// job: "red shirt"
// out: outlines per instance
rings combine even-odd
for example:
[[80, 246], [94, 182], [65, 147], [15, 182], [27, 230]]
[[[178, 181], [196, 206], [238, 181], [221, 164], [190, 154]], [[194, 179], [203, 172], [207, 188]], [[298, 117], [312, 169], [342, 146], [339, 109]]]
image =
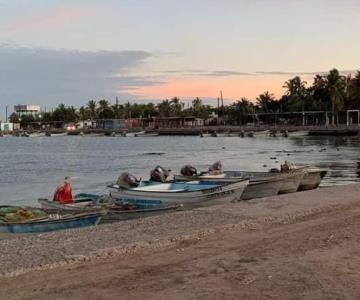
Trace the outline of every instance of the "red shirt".
[[57, 188], [54, 194], [53, 200], [64, 204], [68, 204], [73, 203], [72, 188], [70, 183], [66, 182], [65, 182]]

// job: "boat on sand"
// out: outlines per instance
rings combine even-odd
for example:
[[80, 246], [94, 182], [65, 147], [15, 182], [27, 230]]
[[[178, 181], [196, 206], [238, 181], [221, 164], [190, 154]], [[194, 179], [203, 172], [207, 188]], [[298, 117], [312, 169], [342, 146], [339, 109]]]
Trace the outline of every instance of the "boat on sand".
[[181, 209], [181, 205], [164, 205], [161, 203], [148, 203], [143, 201], [133, 202], [115, 202], [113, 198], [110, 202], [102, 203], [98, 202], [101, 196], [89, 194], [85, 194], [88, 199], [80, 198], [76, 199], [76, 195], [73, 203], [69, 204], [64, 204], [46, 199], [38, 199], [38, 201], [41, 205], [42, 208], [48, 212], [75, 213], [98, 212], [104, 212], [101, 222], [129, 220], [132, 219], [152, 216], [174, 211]]
[[99, 223], [101, 218], [105, 214], [102, 212], [85, 213], [73, 214], [47, 214], [44, 210], [32, 208], [11, 206], [0, 206], [0, 233], [40, 233], [67, 229], [88, 227], [89, 226], [95, 226]]
[[180, 204], [193, 207], [227, 203], [232, 201], [236, 201], [240, 200], [243, 193], [249, 182], [249, 179], [242, 179], [235, 182], [220, 183], [216, 182], [202, 182], [196, 181], [181, 183], [174, 182], [166, 183], [155, 183], [143, 186], [141, 184], [137, 187], [131, 188], [122, 188], [118, 185], [115, 184], [108, 186], [114, 190], [111, 192], [111, 196], [119, 201], [137, 201], [141, 200], [152, 201], [159, 201], [163, 204]]

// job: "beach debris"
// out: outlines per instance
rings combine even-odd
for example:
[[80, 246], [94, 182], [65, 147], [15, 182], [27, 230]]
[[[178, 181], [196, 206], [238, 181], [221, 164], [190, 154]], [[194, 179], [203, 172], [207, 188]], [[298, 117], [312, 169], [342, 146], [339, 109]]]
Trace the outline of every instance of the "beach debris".
[[146, 152], [139, 155], [146, 156], [153, 156], [160, 155], [158, 156], [163, 155], [167, 154], [164, 152], [163, 152]]
[[326, 239], [326, 243], [332, 242], [331, 241], [334, 237], [334, 235], [332, 234]]

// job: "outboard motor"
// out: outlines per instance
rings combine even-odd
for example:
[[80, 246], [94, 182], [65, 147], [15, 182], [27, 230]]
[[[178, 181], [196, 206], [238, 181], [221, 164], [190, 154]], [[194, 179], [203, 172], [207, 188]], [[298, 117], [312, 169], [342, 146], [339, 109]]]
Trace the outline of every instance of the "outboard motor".
[[220, 161], [216, 161], [218, 162], [213, 163], [209, 169], [209, 172], [222, 172], [222, 166]]
[[129, 173], [125, 172], [119, 176], [119, 177], [117, 181], [117, 185], [121, 188], [127, 189], [132, 188], [138, 187], [139, 183], [139, 180], [133, 175]]
[[186, 165], [182, 167], [180, 173], [182, 174], [180, 175], [187, 176], [193, 176], [197, 175], [197, 169], [191, 165]]
[[292, 168], [293, 170], [293, 166], [290, 162], [286, 161], [285, 162], [285, 163], [281, 165], [281, 173], [284, 173], [289, 172]]
[[165, 183], [169, 175], [171, 170], [167, 170], [163, 167], [159, 166], [156, 166], [150, 173], [150, 180], [152, 181]]

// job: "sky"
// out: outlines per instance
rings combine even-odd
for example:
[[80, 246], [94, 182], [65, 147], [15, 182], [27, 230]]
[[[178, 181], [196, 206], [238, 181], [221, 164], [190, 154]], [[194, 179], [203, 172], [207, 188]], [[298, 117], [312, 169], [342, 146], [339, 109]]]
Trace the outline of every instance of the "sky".
[[254, 99], [262, 92], [269, 91], [278, 96], [283, 93], [283, 83], [291, 77], [299, 75], [310, 84], [315, 73], [325, 72], [335, 67], [345, 73], [353, 72], [360, 68], [360, 40], [357, 35], [360, 24], [360, 4], [359, 0], [189, 0], [15, 0], [0, 0], [0, 111], [8, 104], [10, 108], [15, 104], [39, 104], [50, 109], [60, 103], [78, 107], [90, 100], [109, 99], [113, 104], [117, 95], [121, 103], [139, 101], [156, 101], [177, 96], [186, 101], [198, 97], [209, 103], [215, 102], [222, 89], [225, 102], [232, 102], [243, 97]]

